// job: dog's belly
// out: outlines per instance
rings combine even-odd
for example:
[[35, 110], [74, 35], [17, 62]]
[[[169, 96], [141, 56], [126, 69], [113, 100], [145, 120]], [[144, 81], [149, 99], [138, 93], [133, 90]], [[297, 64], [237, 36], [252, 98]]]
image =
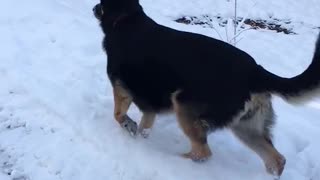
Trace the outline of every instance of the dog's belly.
[[133, 100], [133, 101], [135, 104], [141, 111], [145, 112], [149, 112], [160, 113], [170, 111], [172, 108], [172, 104], [170, 98], [170, 94], [156, 94], [156, 93], [153, 95], [148, 94], [148, 93], [143, 96], [139, 96], [139, 93], [137, 93], [130, 91], [132, 92]]
[[114, 77], [114, 79], [119, 80], [123, 85], [129, 92], [133, 99], [133, 101], [141, 111], [146, 112], [150, 112], [159, 113], [170, 110], [172, 106], [171, 99], [172, 94], [179, 88], [179, 84], [175, 78], [171, 76], [167, 73], [161, 71], [159, 72], [153, 68], [143, 66], [138, 68], [134, 66], [125, 66], [125, 68], [120, 68], [119, 72], [117, 77]]

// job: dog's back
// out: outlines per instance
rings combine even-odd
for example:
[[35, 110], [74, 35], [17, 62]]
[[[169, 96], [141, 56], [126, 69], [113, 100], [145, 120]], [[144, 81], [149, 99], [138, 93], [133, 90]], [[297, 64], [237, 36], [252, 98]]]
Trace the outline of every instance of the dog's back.
[[[244, 105], [244, 101], [250, 98], [250, 80], [255, 78], [256, 64], [254, 60], [246, 53], [237, 49], [230, 45], [221, 41], [197, 34], [177, 31], [157, 24], [143, 14], [137, 16], [127, 23], [121, 24], [117, 28], [121, 29], [106, 43], [110, 43], [111, 49], [108, 53], [109, 57], [108, 62], [111, 67], [119, 67], [111, 64], [121, 64], [121, 69], [108, 69], [111, 71], [116, 71], [119, 77], [118, 78], [123, 80], [128, 88], [136, 98], [137, 103], [140, 108], [150, 108], [158, 112], [171, 107], [170, 97], [173, 92], [182, 89], [193, 94], [192, 98], [196, 101], [209, 103], [213, 106], [219, 106], [223, 109], [230, 109], [227, 114], [231, 117], [217, 117], [214, 119], [230, 119], [233, 114]], [[115, 60], [113, 54], [117, 54]]]

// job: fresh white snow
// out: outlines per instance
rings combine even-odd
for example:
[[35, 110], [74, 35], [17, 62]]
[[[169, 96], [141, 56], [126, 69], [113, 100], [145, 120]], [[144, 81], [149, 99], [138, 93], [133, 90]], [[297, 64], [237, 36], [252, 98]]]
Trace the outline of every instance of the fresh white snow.
[[[214, 155], [205, 163], [196, 163], [182, 158], [178, 155], [189, 150], [189, 142], [179, 128], [174, 116], [170, 115], [158, 117], [155, 126], [148, 139], [130, 137], [113, 119], [113, 105], [112, 90], [105, 74], [106, 56], [101, 47], [102, 33], [92, 13], [92, 7], [99, 1], [87, 0], [44, 0], [22, 1], [2, 0], [0, 4], [0, 174], [0, 180], [178, 180], [212, 179], [219, 180], [269, 180], [273, 178], [267, 174], [260, 159], [246, 147], [239, 142], [227, 129], [209, 135], [209, 143]], [[289, 35], [266, 30], [249, 30], [240, 35], [241, 41], [236, 45], [250, 54], [267, 69], [282, 76], [291, 77], [301, 73], [310, 63], [320, 25], [320, 0], [301, 1], [277, 0], [239, 0], [239, 16], [243, 17], [267, 19], [271, 17], [291, 20], [293, 29], [298, 35]], [[316, 99], [309, 104], [299, 107], [291, 106], [275, 96], [274, 105], [278, 118], [274, 131], [275, 146], [287, 159], [287, 164], [281, 180], [320, 180], [320, 100]], [[179, 24], [173, 21], [182, 16], [220, 15], [225, 18], [231, 18], [233, 14], [233, 0], [141, 0], [144, 10], [157, 22], [176, 29], [204, 34], [212, 37], [220, 38], [215, 30], [194, 25]], [[129, 114], [138, 121], [141, 116], [137, 108], [132, 107]], [[226, 41], [225, 30], [216, 23], [216, 29]]]

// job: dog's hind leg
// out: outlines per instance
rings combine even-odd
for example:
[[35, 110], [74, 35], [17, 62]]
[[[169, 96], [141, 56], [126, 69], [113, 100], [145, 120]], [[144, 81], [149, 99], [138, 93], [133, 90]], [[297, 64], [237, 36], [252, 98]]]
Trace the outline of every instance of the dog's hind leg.
[[285, 159], [275, 148], [272, 143], [270, 129], [273, 124], [274, 119], [273, 109], [268, 99], [266, 102], [261, 102], [255, 104], [254, 111], [248, 111], [246, 115], [243, 116], [238, 124], [232, 126], [232, 130], [237, 137], [241, 140], [261, 157], [265, 164], [267, 172], [279, 178], [284, 169], [285, 163]]
[[285, 164], [285, 159], [275, 148], [272, 144], [269, 137], [266, 137], [261, 134], [253, 129], [244, 128], [239, 126], [232, 129], [235, 135], [260, 156], [263, 160], [265, 164], [268, 173], [269, 173], [275, 176], [279, 176], [282, 174]]
[[118, 123], [132, 135], [136, 135], [137, 131], [137, 123], [130, 118], [127, 114], [127, 112], [132, 102], [132, 98], [128, 92], [121, 86], [121, 84], [116, 82], [113, 87], [114, 101], [114, 116]]
[[144, 112], [142, 116], [141, 122], [140, 122], [138, 130], [141, 135], [145, 138], [147, 138], [149, 135], [151, 129], [154, 123], [156, 114], [151, 112]]
[[179, 123], [182, 129], [185, 134], [189, 139], [191, 143], [191, 151], [188, 153], [183, 154], [183, 157], [192, 159], [194, 161], [203, 161], [210, 157], [211, 155], [211, 151], [207, 143], [207, 127], [203, 126], [201, 122], [197, 117], [190, 106], [180, 102], [177, 98], [178, 93], [175, 93], [172, 97], [173, 108], [176, 114]]

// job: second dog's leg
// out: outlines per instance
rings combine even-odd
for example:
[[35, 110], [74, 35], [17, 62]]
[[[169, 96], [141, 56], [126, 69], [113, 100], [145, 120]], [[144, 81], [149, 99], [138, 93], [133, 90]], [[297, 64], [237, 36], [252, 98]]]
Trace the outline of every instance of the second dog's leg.
[[136, 135], [137, 131], [137, 123], [130, 118], [127, 114], [127, 112], [131, 103], [132, 103], [132, 98], [129, 94], [119, 83], [115, 83], [114, 88], [113, 86], [114, 102], [114, 116], [118, 123], [132, 135]]

